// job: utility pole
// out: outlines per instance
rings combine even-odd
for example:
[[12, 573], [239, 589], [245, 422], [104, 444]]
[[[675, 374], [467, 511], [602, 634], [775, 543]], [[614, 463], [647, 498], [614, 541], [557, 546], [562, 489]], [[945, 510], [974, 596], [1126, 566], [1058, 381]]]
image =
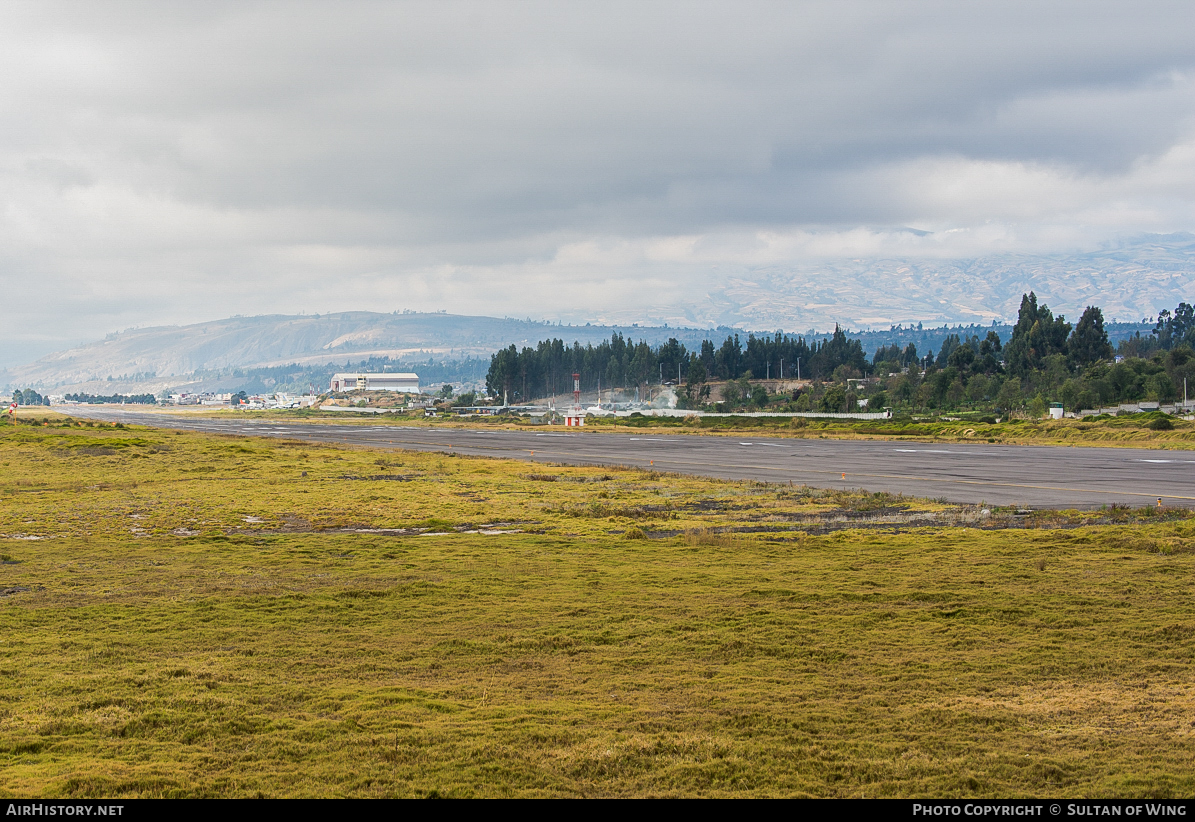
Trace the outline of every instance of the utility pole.
[[784, 379], [783, 374], [783, 367], [784, 361], [782, 358], [780, 361], [780, 372], [779, 379], [782, 380]]
[[797, 378], [799, 382], [801, 380], [800, 373], [800, 362], [801, 358], [799, 356], [796, 361], [797, 363]]
[[767, 378], [770, 382], [770, 360], [767, 364], [766, 372], [767, 374]]

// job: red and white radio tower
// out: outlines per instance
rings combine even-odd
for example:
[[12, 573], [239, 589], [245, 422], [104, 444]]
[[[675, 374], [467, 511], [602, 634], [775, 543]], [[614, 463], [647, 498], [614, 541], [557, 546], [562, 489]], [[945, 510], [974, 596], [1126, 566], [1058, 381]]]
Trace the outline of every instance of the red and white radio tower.
[[565, 419], [566, 426], [584, 426], [584, 415], [581, 407], [580, 394], [580, 373], [573, 373], [574, 385], [574, 403], [572, 411]]

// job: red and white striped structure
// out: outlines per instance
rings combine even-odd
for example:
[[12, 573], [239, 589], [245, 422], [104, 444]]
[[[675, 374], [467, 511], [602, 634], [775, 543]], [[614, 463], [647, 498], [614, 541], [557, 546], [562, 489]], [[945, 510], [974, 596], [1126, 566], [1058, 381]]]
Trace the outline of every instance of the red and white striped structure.
[[580, 377], [579, 373], [573, 373], [574, 385], [574, 404], [572, 409], [569, 414], [565, 416], [565, 423], [566, 427], [577, 427], [584, 426], [584, 413], [581, 406], [580, 399]]

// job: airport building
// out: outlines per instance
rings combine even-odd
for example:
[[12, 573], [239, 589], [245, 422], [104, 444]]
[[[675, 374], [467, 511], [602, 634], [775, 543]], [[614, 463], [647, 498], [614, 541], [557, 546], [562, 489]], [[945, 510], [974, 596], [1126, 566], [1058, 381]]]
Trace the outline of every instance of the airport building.
[[332, 376], [330, 388], [331, 392], [364, 391], [390, 391], [416, 394], [420, 393], [419, 379], [417, 373], [406, 373], [393, 372], [389, 373], [337, 373]]

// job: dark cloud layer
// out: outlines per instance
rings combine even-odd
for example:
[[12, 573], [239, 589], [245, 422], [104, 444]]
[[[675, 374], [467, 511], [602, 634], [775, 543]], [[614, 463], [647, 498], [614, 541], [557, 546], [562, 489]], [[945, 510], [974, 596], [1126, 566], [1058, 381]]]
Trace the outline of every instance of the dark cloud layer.
[[[9, 4], [0, 16], [0, 273], [8, 295], [1, 320], [34, 315], [63, 339], [133, 323], [304, 308], [449, 308], [550, 316], [581, 298], [618, 306], [632, 296], [659, 304], [676, 287], [705, 288], [715, 264], [781, 263], [821, 253], [864, 256], [884, 252], [884, 232], [858, 243], [858, 227], [914, 226], [934, 233], [913, 253], [958, 254], [1084, 246], [1128, 232], [1192, 229], [1195, 174], [1195, 9], [1188, 3], [722, 3], [384, 3]], [[554, 274], [569, 286], [544, 290]]]

